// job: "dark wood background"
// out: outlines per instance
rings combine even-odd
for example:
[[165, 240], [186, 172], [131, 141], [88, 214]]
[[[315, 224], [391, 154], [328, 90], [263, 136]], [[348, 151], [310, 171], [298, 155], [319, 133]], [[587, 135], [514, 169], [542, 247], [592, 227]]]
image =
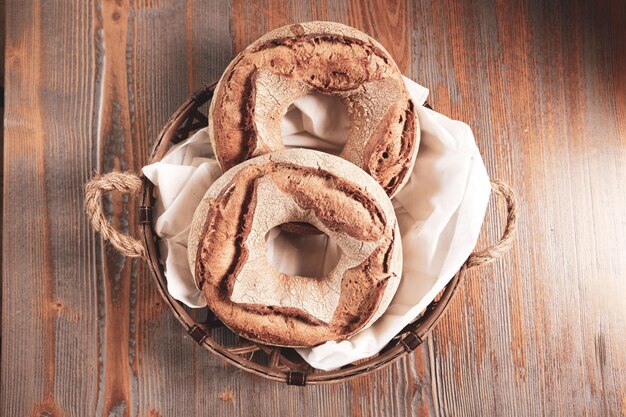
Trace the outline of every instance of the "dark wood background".
[[[12, 416], [410, 416], [518, 415], [523, 416], [626, 416], [626, 2], [577, 1], [393, 1], [319, 0], [312, 2], [260, 0], [181, 1], [149, 0], [55, 1], [11, 0], [6, 5], [4, 148], [1, 416]], [[191, 341], [163, 304], [142, 262], [125, 261], [92, 232], [82, 211], [83, 185], [96, 172], [140, 169], [161, 126], [194, 89], [218, 77], [234, 54], [267, 30], [289, 23], [317, 19], [344, 22], [370, 33], [387, 47], [404, 73], [431, 89], [430, 101], [438, 111], [471, 124], [491, 176], [505, 180], [517, 191], [521, 208], [519, 237], [510, 255], [493, 265], [471, 273], [436, 331], [411, 358], [365, 378], [333, 386], [296, 388], [255, 378], [221, 362]], [[480, 245], [495, 240], [501, 227], [501, 208], [491, 206]], [[129, 207], [118, 195], [110, 206], [120, 227], [136, 230], [124, 220]]]

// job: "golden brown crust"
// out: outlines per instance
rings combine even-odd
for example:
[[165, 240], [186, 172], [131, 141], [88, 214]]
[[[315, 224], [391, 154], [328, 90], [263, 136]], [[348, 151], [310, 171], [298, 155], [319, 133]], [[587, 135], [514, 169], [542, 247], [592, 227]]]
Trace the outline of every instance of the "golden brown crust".
[[218, 85], [209, 113], [209, 132], [217, 158], [222, 168], [226, 170], [249, 158], [283, 148], [280, 132], [280, 121], [290, 104], [296, 99], [311, 92], [318, 92], [337, 95], [347, 108], [351, 124], [351, 130], [345, 146], [340, 156], [356, 164], [374, 177], [390, 196], [394, 195], [408, 179], [418, 147], [419, 129], [415, 113], [398, 68], [389, 54], [379, 43], [357, 30], [340, 24], [327, 22], [311, 22], [280, 28], [264, 36], [238, 55], [225, 71]]
[[[395, 241], [399, 236], [391, 205], [387, 197], [381, 204], [372, 193], [372, 186], [378, 187], [377, 197], [385, 194], [366, 174], [362, 173], [370, 182], [369, 189], [348, 180], [333, 172], [332, 166], [315, 163], [303, 166], [286, 158], [280, 158], [280, 154], [290, 153], [314, 160], [320, 152], [293, 150], [278, 153], [279, 161], [271, 160], [276, 154], [264, 156], [262, 161], [256, 163], [256, 158], [227, 172], [228, 181], [217, 184], [219, 190], [211, 188], [205, 197], [205, 209], [199, 208], [202, 227], [197, 232], [199, 222], [195, 217], [191, 232], [200, 236], [192, 238], [189, 249], [197, 253], [189, 258], [195, 268], [195, 279], [205, 296], [209, 306], [228, 327], [247, 338], [275, 345], [290, 346], [311, 346], [330, 340], [344, 339], [369, 324], [391, 299], [387, 286], [391, 282], [391, 296], [398, 284], [401, 259]], [[283, 220], [294, 221], [316, 221], [319, 228], [352, 243], [343, 247], [346, 266], [334, 286], [339, 294], [337, 306], [327, 320], [322, 320], [315, 314], [293, 305], [268, 305], [256, 302], [236, 302], [232, 300], [236, 282], [247, 279], [245, 268], [250, 256], [258, 261], [259, 251], [250, 236], [264, 236], [268, 230], [253, 230], [255, 216], [280, 215], [261, 210], [262, 204], [279, 206], [288, 200], [296, 204]], [[288, 292], [298, 292], [297, 278], [262, 268], [259, 272], [270, 276], [252, 279], [273, 279]], [[271, 186], [284, 201], [257, 200], [261, 185]], [[314, 284], [312, 293], [321, 298], [330, 287], [331, 273]], [[322, 161], [349, 163], [330, 155], [323, 155]], [[301, 214], [293, 216], [294, 210], [301, 210]]]

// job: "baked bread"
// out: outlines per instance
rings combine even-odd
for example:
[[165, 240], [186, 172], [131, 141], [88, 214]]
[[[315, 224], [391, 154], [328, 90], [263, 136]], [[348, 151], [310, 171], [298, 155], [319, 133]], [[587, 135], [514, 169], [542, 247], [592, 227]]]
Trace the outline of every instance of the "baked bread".
[[[400, 281], [402, 262], [401, 238], [391, 202], [380, 185], [362, 170], [342, 158], [312, 150], [293, 149], [275, 152], [251, 159], [229, 170], [210, 187], [196, 211], [191, 226], [188, 247], [189, 264], [210, 308], [223, 323], [243, 337], [267, 344], [295, 347], [313, 346], [330, 340], [341, 340], [368, 326], [381, 315], [391, 301]], [[325, 276], [318, 278], [286, 275], [275, 270], [265, 256], [265, 236], [272, 228], [288, 222], [306, 222], [316, 227], [337, 242], [343, 253], [336, 267]]]
[[400, 72], [390, 54], [376, 41], [358, 30], [338, 23], [326, 22], [310, 22], [281, 27], [266, 34], [236, 56], [224, 72], [218, 84], [210, 107], [208, 132], [218, 161], [224, 171], [250, 158], [284, 148], [281, 135], [281, 120], [291, 103], [298, 98], [312, 92], [336, 95], [345, 104], [352, 128], [340, 156], [368, 172], [383, 188], [390, 197], [396, 194], [408, 179], [412, 170], [419, 144], [419, 128], [414, 105], [409, 97]]

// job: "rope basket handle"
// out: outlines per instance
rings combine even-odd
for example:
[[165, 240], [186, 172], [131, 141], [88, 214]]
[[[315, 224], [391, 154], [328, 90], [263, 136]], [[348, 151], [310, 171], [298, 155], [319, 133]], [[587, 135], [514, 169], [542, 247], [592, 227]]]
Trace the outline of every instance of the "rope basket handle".
[[140, 241], [125, 234], [115, 229], [111, 224], [105, 215], [102, 209], [102, 198], [103, 194], [113, 191], [118, 191], [127, 194], [132, 194], [140, 191], [142, 184], [141, 179], [136, 175], [130, 172], [113, 172], [102, 175], [97, 175], [85, 185], [85, 209], [88, 216], [94, 229], [100, 233], [104, 240], [109, 241], [119, 252], [128, 257], [146, 257], [145, 249], [143, 245]]
[[[114, 191], [130, 194], [138, 192], [141, 188], [142, 182], [138, 176], [130, 172], [113, 172], [107, 174], [95, 176], [85, 187], [85, 209], [93, 227], [105, 240], [110, 242], [119, 252], [129, 257], [146, 257], [145, 248], [141, 242], [113, 228], [103, 212], [101, 202], [103, 194]], [[490, 263], [504, 255], [511, 247], [517, 228], [517, 205], [514, 193], [506, 183], [498, 180], [491, 180], [492, 191], [496, 194], [502, 196], [505, 200], [507, 212], [506, 226], [500, 239], [494, 244], [482, 250], [473, 252], [466, 261], [466, 268], [472, 268]]]
[[511, 188], [505, 183], [499, 180], [490, 179], [492, 192], [499, 196], [503, 197], [505, 201], [507, 216], [504, 230], [499, 240], [492, 245], [482, 250], [475, 251], [470, 255], [465, 264], [466, 268], [471, 268], [491, 263], [508, 252], [513, 242], [517, 229], [517, 203], [515, 195]]

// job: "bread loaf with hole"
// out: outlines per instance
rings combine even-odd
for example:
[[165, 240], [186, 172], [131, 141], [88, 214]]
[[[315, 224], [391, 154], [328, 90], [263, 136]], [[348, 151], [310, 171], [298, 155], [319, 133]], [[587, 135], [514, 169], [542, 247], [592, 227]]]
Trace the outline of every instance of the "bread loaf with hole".
[[414, 105], [405, 87], [402, 76], [393, 59], [381, 44], [361, 31], [338, 23], [317, 21], [285, 26], [272, 31], [263, 36], [237, 55], [224, 72], [218, 84], [210, 107], [208, 132], [217, 158], [223, 170], [227, 170], [247, 159], [284, 148], [281, 137], [281, 120], [292, 101], [309, 93], [315, 92], [336, 95], [346, 107], [351, 125], [350, 133], [340, 156], [362, 168], [380, 184], [389, 196], [394, 196], [408, 180], [418, 151], [420, 133]]
[[[196, 211], [191, 226], [188, 247], [189, 264], [211, 310], [232, 330], [249, 339], [273, 345], [297, 347], [312, 346], [331, 340], [342, 340], [372, 324], [388, 306], [400, 282], [402, 263], [401, 239], [392, 204], [382, 187], [369, 175], [348, 161], [332, 155], [310, 150], [294, 149], [265, 154], [242, 163], [228, 171], [210, 187]], [[336, 241], [343, 253], [336, 267], [324, 277], [316, 278], [286, 275], [275, 270], [265, 256], [265, 237], [267, 232], [278, 225], [290, 222], [308, 222]]]

